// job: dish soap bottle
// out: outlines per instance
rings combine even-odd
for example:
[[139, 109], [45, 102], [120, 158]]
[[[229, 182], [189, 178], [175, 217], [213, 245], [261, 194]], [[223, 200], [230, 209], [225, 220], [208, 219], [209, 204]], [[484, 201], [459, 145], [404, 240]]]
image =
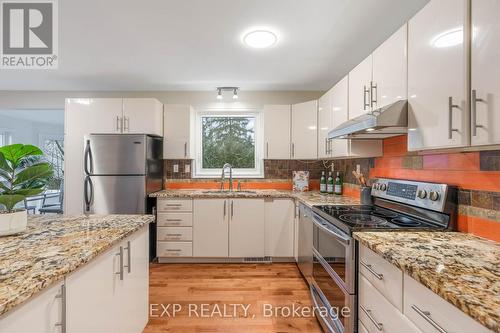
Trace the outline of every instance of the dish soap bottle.
[[322, 171], [322, 174], [320, 180], [320, 193], [327, 193], [327, 182], [325, 174], [325, 171]]
[[334, 181], [332, 176], [332, 172], [329, 172], [329, 174], [327, 182], [327, 193], [329, 194], [333, 194], [334, 192]]
[[338, 195], [342, 195], [343, 189], [343, 184], [342, 180], [340, 176], [340, 172], [337, 172], [335, 180], [334, 191], [335, 194]]

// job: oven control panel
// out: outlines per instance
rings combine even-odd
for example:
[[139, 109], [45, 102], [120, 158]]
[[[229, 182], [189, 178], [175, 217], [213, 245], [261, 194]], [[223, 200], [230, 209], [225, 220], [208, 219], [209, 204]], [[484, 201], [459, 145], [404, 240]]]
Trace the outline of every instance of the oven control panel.
[[411, 205], [438, 211], [443, 211], [446, 200], [448, 186], [444, 184], [411, 181], [391, 179], [377, 179], [372, 185], [372, 196], [395, 201]]

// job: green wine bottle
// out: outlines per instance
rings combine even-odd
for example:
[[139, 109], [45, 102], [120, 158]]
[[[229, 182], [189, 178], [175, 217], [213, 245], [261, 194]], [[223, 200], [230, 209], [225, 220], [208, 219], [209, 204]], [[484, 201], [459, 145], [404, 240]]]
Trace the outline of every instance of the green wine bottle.
[[322, 171], [322, 174], [320, 180], [320, 193], [327, 193], [327, 182], [325, 174], [325, 171]]
[[337, 172], [336, 179], [335, 177], [334, 193], [337, 195], [342, 195], [343, 189], [343, 184], [342, 179], [340, 176], [340, 172]]
[[334, 180], [332, 176], [332, 172], [329, 172], [329, 174], [327, 182], [327, 193], [332, 194], [334, 193]]

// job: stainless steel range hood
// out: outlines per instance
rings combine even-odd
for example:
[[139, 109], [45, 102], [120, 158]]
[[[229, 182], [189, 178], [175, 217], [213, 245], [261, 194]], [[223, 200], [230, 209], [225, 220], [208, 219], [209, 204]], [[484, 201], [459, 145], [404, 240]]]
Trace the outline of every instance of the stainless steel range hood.
[[328, 137], [331, 139], [381, 139], [407, 133], [408, 119], [408, 104], [407, 100], [401, 100], [394, 103], [375, 110], [345, 122], [340, 125], [329, 132]]

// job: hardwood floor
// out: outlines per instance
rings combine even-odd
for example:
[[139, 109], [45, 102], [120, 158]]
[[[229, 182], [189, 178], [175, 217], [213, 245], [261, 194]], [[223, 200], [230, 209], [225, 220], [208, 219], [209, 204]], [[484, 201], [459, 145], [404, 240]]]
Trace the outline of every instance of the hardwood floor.
[[[278, 264], [151, 264], [150, 269], [150, 320], [143, 333], [178, 332], [186, 333], [195, 332], [241, 333], [296, 332], [321, 333], [321, 329], [315, 317], [303, 312], [298, 316], [292, 316], [287, 309], [293, 312], [292, 305], [300, 309], [311, 308], [308, 286], [301, 276], [296, 265], [292, 263]], [[285, 307], [279, 310], [283, 315], [269, 315], [275, 313], [276, 307]]]

